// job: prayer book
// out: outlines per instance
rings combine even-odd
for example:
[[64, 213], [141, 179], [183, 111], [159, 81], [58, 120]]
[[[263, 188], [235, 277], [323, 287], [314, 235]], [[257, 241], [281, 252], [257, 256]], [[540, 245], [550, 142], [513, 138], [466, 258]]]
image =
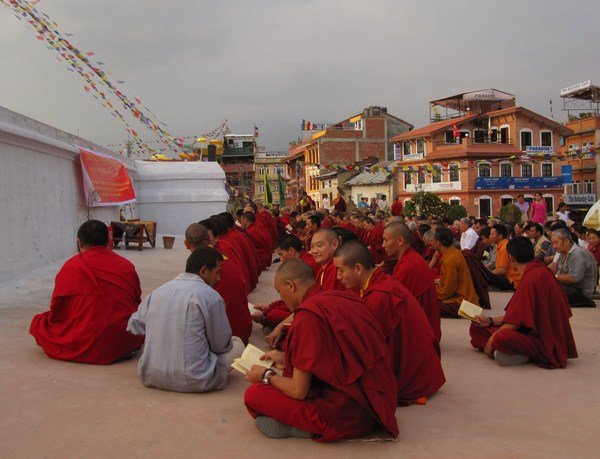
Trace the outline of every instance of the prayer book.
[[481, 315], [484, 309], [470, 302], [463, 300], [458, 311], [458, 315], [465, 318], [475, 322], [478, 320], [474, 317]]
[[265, 353], [256, 347], [251, 344], [248, 344], [240, 358], [236, 358], [230, 366], [244, 374], [245, 374], [251, 369], [253, 365], [260, 365], [265, 367], [269, 367], [273, 366], [274, 362], [270, 359], [264, 360], [260, 360], [260, 357], [264, 355]]

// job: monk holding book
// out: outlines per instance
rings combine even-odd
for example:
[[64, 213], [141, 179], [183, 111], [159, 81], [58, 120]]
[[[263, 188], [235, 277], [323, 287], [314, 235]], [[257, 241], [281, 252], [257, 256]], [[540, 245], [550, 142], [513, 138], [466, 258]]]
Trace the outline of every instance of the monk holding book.
[[426, 315], [414, 297], [400, 282], [384, 272], [381, 268], [376, 268], [369, 250], [358, 241], [348, 241], [337, 250], [334, 256], [334, 262], [338, 271], [338, 276], [347, 288], [359, 291], [367, 306], [377, 320], [385, 337], [397, 383], [397, 394], [398, 404], [403, 406], [415, 403], [424, 404], [427, 398], [436, 393], [445, 382], [445, 376], [441, 365], [438, 345]]
[[301, 260], [288, 260], [280, 266], [275, 276], [275, 288], [295, 316], [287, 337], [285, 352], [272, 351], [267, 354], [280, 367], [285, 368], [281, 376], [272, 369], [255, 364], [245, 377], [253, 384], [246, 390], [244, 401], [259, 430], [270, 438], [282, 438], [292, 436], [302, 438], [314, 437], [318, 441], [327, 442], [364, 436], [380, 426], [396, 437], [399, 433], [394, 413], [396, 405], [396, 386], [384, 337], [377, 322], [360, 298], [351, 292], [323, 291], [315, 282], [311, 268]]
[[512, 239], [507, 243], [507, 250], [510, 262], [522, 276], [520, 283], [505, 309], [506, 313], [502, 316], [493, 317], [477, 316], [477, 323], [473, 323], [470, 330], [471, 344], [484, 352], [503, 366], [523, 364], [529, 361], [539, 366], [547, 368], [565, 368], [568, 358], [577, 358], [577, 352], [569, 321], [572, 314], [566, 297], [563, 290], [549, 268], [535, 258], [533, 245], [527, 238], [520, 236]]

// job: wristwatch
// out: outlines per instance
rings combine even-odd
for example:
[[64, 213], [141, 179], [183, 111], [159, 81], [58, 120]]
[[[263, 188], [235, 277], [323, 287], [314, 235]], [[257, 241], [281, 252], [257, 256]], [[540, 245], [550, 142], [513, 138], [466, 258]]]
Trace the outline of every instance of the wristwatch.
[[264, 372], [263, 374], [262, 381], [263, 384], [269, 384], [270, 386], [270, 378], [275, 375], [276, 375], [276, 371], [270, 368], [267, 368]]

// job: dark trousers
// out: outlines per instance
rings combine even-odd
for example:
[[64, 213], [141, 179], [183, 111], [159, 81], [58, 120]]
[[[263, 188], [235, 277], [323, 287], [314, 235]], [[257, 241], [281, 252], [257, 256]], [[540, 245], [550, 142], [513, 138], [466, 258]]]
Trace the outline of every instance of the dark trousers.
[[572, 285], [562, 284], [561, 285], [567, 297], [569, 303], [571, 307], [596, 307], [595, 302], [584, 294], [581, 289]]
[[508, 279], [505, 275], [499, 274], [495, 274], [489, 271], [488, 276], [488, 281], [489, 285], [492, 285], [501, 290], [515, 290], [514, 286]]

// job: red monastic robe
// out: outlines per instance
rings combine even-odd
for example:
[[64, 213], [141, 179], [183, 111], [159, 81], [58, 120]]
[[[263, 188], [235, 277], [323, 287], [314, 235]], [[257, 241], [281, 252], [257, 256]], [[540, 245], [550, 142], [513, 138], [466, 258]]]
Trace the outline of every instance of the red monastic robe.
[[378, 268], [374, 272], [363, 294], [363, 299], [379, 323], [387, 343], [397, 383], [399, 405], [409, 404], [421, 397], [430, 397], [446, 382], [438, 351], [439, 347], [426, 315], [415, 298], [400, 282]]
[[273, 219], [273, 217], [270, 212], [265, 210], [256, 214], [256, 223], [262, 226], [266, 229], [270, 236], [273, 245], [278, 238], [277, 233], [276, 223]]
[[322, 265], [316, 277], [317, 283], [322, 286], [324, 290], [334, 290], [343, 291], [347, 290], [346, 288], [337, 277], [337, 269], [334, 264], [332, 259], [323, 265]]
[[225, 235], [239, 246], [244, 260], [249, 272], [251, 283], [250, 283], [252, 290], [257, 286], [260, 273], [260, 264], [256, 248], [253, 242], [245, 232], [244, 230], [237, 226], [235, 226]]
[[140, 282], [134, 267], [130, 261], [114, 253], [106, 247], [93, 247], [67, 261], [56, 276], [55, 285], [51, 300], [50, 311], [34, 316], [30, 328], [30, 332], [49, 357], [56, 359], [95, 364], [109, 364], [140, 348], [144, 338], [126, 332], [127, 323], [132, 313], [136, 311], [141, 300]]
[[[566, 297], [562, 288], [548, 267], [537, 259], [527, 264], [518, 287], [506, 307], [503, 322], [518, 326], [517, 330], [505, 329], [498, 332], [492, 342], [492, 350], [512, 355], [517, 354], [527, 355], [535, 365], [547, 368], [566, 368], [567, 359], [577, 357], [577, 351], [569, 320], [572, 314]], [[489, 338], [498, 328], [481, 328], [471, 325], [472, 345], [482, 350]]]
[[255, 245], [260, 263], [260, 270], [262, 271], [271, 265], [272, 259], [272, 248], [273, 242], [270, 233], [262, 226], [255, 224], [253, 224], [246, 229], [247, 234], [251, 238]]
[[310, 396], [304, 400], [295, 400], [286, 396], [272, 386], [259, 383], [251, 385], [245, 393], [245, 403], [252, 417], [262, 415], [272, 417], [280, 422], [314, 433], [317, 441], [330, 442], [346, 438], [355, 438], [366, 435], [380, 425], [396, 438], [398, 431], [395, 415], [396, 401], [396, 382], [390, 366], [386, 343], [378, 324], [361, 299], [349, 292], [323, 292], [319, 286], [313, 286], [307, 292], [301, 304], [296, 308], [294, 321], [288, 333], [286, 348], [286, 376], [291, 376], [295, 368], [312, 374]]
[[409, 247], [398, 261], [393, 272], [393, 277], [399, 280], [413, 295], [417, 300], [425, 312], [438, 342], [441, 340], [441, 323], [437, 292], [433, 276], [429, 267], [421, 255]]
[[239, 257], [240, 252], [237, 249], [235, 245], [225, 238], [221, 236], [215, 245], [216, 249], [229, 260], [231, 260], [235, 265], [237, 270], [239, 270], [241, 274], [241, 278], [246, 288], [246, 293], [250, 293], [252, 290], [250, 286], [250, 275], [247, 269], [246, 263], [241, 259]]
[[220, 275], [221, 279], [213, 288], [222, 296], [225, 303], [226, 313], [229, 321], [233, 336], [238, 336], [246, 345], [252, 332], [252, 321], [248, 305], [248, 299], [245, 287], [241, 288], [244, 284], [242, 273], [232, 260], [228, 259], [222, 262]]
[[385, 260], [386, 255], [385, 251], [382, 246], [383, 240], [383, 228], [380, 224], [376, 224], [373, 228], [369, 233], [368, 239], [366, 244], [370, 252], [375, 263], [378, 264]]

